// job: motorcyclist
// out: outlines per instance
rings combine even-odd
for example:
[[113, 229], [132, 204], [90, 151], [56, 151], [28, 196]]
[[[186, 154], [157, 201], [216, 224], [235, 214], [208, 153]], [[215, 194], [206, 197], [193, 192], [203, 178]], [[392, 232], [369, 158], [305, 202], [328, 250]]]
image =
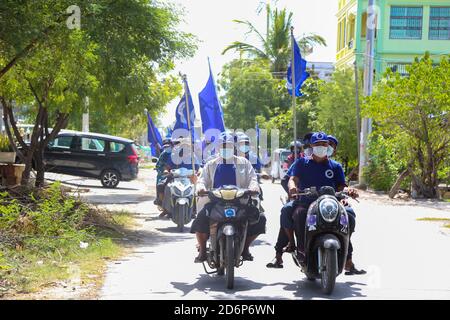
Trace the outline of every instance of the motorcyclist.
[[[227, 185], [234, 185], [240, 188], [248, 189], [254, 193], [259, 193], [259, 187], [256, 174], [251, 164], [247, 159], [240, 157], [234, 155], [234, 139], [232, 135], [228, 133], [222, 133], [219, 138], [220, 149], [219, 150], [219, 156], [212, 159], [207, 162], [203, 169], [197, 185], [197, 190], [199, 194], [205, 194], [209, 190]], [[207, 203], [198, 213], [197, 218], [192, 222], [191, 233], [195, 233], [197, 238], [199, 253], [193, 262], [200, 263], [206, 260], [206, 243], [209, 236], [209, 219], [208, 215], [209, 209], [212, 203]], [[247, 231], [247, 237], [242, 256], [244, 260], [252, 261], [253, 257], [249, 251], [250, 244], [256, 239], [259, 234], [265, 233], [266, 217], [261, 214], [259, 221], [255, 224], [249, 225]]]
[[170, 172], [175, 169], [184, 168], [191, 170], [194, 168], [194, 174], [190, 178], [192, 183], [195, 184], [197, 180], [195, 173], [200, 167], [200, 163], [194, 153], [194, 167], [192, 164], [191, 147], [190, 143], [189, 138], [179, 138], [172, 141], [173, 145], [170, 151], [170, 154], [165, 164], [164, 173], [165, 179], [163, 189], [164, 194], [161, 205], [164, 208], [159, 217], [163, 217], [169, 213], [165, 208], [170, 208], [170, 204], [167, 202], [171, 201], [170, 193], [170, 189], [167, 184], [173, 180], [172, 176]]
[[[306, 218], [307, 210], [312, 201], [303, 197], [298, 199], [297, 192], [306, 188], [315, 187], [319, 190], [323, 186], [331, 186], [337, 191], [343, 191], [347, 186], [345, 182], [345, 176], [342, 167], [338, 162], [328, 159], [327, 154], [329, 144], [328, 139], [326, 134], [322, 132], [312, 134], [311, 143], [313, 150], [313, 154], [311, 158], [299, 158], [294, 165], [288, 185], [290, 198], [296, 199], [283, 206], [281, 217], [281, 224], [287, 234], [289, 241], [285, 251], [292, 252], [297, 249], [299, 260], [304, 260], [304, 227]], [[296, 222], [298, 239], [298, 248], [295, 247], [294, 232], [294, 219]], [[348, 194], [353, 197], [358, 196], [357, 191], [353, 189], [348, 189]], [[293, 217], [293, 212], [298, 206], [302, 209], [297, 211], [298, 216]]]
[[[274, 259], [266, 265], [269, 268], [283, 268], [283, 262], [282, 257], [284, 248], [288, 245], [289, 240], [284, 230], [280, 226], [280, 228], [275, 247], [276, 254]], [[311, 132], [304, 135], [303, 140], [303, 156], [308, 157], [312, 155], [312, 149], [310, 140], [311, 136], [315, 133]], [[293, 166], [291, 165], [285, 175], [281, 181], [281, 184], [284, 190], [288, 193], [288, 183], [291, 176], [292, 176]]]
[[256, 173], [261, 173], [261, 169], [262, 167], [261, 162], [257, 154], [256, 154], [251, 150], [250, 143], [250, 139], [246, 134], [242, 133], [238, 133], [237, 135], [236, 133], [236, 155], [245, 157], [246, 159], [250, 161]]
[[169, 138], [163, 139], [163, 149], [160, 155], [156, 164], [155, 169], [157, 171], [156, 186], [156, 198], [154, 202], [155, 205], [161, 206], [165, 187], [167, 183], [167, 176], [165, 173], [166, 171], [170, 171], [171, 165], [171, 156], [173, 144], [172, 140]]
[[292, 141], [290, 144], [290, 148], [291, 154], [289, 154], [288, 158], [287, 156], [286, 163], [288, 169], [294, 162], [296, 157], [295, 156], [295, 149], [297, 149], [297, 159], [301, 157], [303, 157], [303, 150], [302, 148], [303, 146], [301, 142], [297, 140], [298, 141]]

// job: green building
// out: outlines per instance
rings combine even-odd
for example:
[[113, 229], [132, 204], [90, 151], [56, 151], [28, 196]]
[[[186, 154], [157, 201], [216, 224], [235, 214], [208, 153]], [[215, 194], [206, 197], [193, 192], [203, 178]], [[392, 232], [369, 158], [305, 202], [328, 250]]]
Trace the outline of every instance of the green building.
[[366, 47], [366, 36], [367, 26], [376, 25], [375, 52], [375, 68], [376, 76], [379, 77], [388, 67], [406, 75], [405, 66], [413, 61], [415, 57], [421, 57], [427, 50], [435, 61], [439, 61], [442, 55], [450, 54], [450, 0], [375, 0], [375, 6], [378, 20], [373, 24], [367, 21], [368, 0], [339, 0], [337, 16], [338, 21], [336, 68], [352, 65], [356, 61], [359, 67], [363, 66]]

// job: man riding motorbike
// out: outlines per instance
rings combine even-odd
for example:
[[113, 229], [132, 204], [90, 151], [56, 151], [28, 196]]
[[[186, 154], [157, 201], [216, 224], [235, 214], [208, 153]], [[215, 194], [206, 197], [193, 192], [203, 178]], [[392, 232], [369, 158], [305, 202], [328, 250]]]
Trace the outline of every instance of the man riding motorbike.
[[155, 205], [161, 206], [165, 187], [168, 182], [167, 179], [167, 175], [165, 175], [165, 171], [170, 170], [171, 162], [170, 160], [172, 151], [173, 144], [172, 139], [168, 138], [163, 140], [163, 149], [160, 155], [156, 164], [155, 169], [157, 171], [156, 186], [156, 198], [154, 202]]
[[[298, 191], [306, 188], [315, 187], [318, 189], [323, 186], [331, 186], [337, 191], [341, 191], [347, 188], [348, 196], [355, 197], [359, 196], [355, 189], [348, 189], [345, 183], [345, 178], [344, 173], [340, 164], [332, 160], [328, 159], [327, 154], [329, 144], [327, 135], [322, 132], [313, 134], [311, 138], [311, 144], [313, 148], [313, 154], [311, 158], [301, 158], [293, 165], [292, 176], [289, 181], [288, 187], [290, 196], [296, 200], [288, 203], [283, 207], [281, 217], [281, 224], [285, 231], [289, 241], [285, 251], [292, 252], [296, 249], [300, 260], [304, 260], [304, 230], [307, 211], [311, 201], [303, 198], [297, 199]], [[295, 248], [294, 232], [294, 224], [297, 228], [296, 233], [299, 247]], [[356, 273], [356, 269], [352, 263], [350, 255], [350, 260], [347, 260], [347, 265], [352, 265], [351, 269]], [[300, 210], [295, 210], [299, 206]], [[293, 216], [294, 210], [296, 214]]]
[[[218, 156], [208, 161], [203, 168], [202, 173], [198, 181], [197, 188], [198, 194], [204, 194], [209, 190], [227, 185], [233, 185], [242, 188], [248, 189], [254, 193], [259, 193], [259, 187], [256, 174], [251, 164], [247, 159], [240, 157], [234, 155], [234, 139], [232, 135], [228, 133], [222, 133], [219, 138], [220, 147]], [[208, 215], [211, 203], [207, 203], [202, 210], [199, 211], [197, 217], [192, 224], [191, 233], [195, 233], [197, 238], [199, 253], [193, 262], [200, 263], [207, 260], [206, 245], [209, 235], [209, 217]], [[262, 213], [258, 222], [249, 226], [247, 230], [247, 237], [242, 255], [243, 259], [252, 261], [253, 257], [249, 251], [250, 244], [256, 239], [259, 234], [265, 233], [266, 218]]]
[[[279, 233], [275, 247], [276, 254], [274, 259], [266, 265], [269, 268], [283, 268], [283, 262], [282, 257], [284, 248], [288, 245], [288, 238], [284, 230], [280, 227]], [[310, 157], [312, 154], [311, 141], [310, 143], [311, 136], [315, 133], [311, 132], [304, 135], [302, 143], [303, 143], [303, 157]], [[281, 184], [284, 190], [288, 193], [288, 184], [289, 180], [292, 175], [293, 166], [291, 165], [285, 175], [281, 181]]]
[[[172, 141], [173, 148], [167, 149], [168, 157], [165, 157], [164, 170], [162, 174], [165, 179], [162, 187], [161, 187], [163, 194], [161, 205], [163, 207], [163, 211], [160, 215], [160, 219], [161, 218], [168, 214], [166, 208], [170, 207], [168, 203], [170, 200], [170, 190], [168, 187], [168, 183], [172, 181], [173, 179], [170, 171], [174, 169], [185, 168], [190, 170], [193, 168], [192, 163], [191, 148], [189, 138], [179, 138]], [[196, 173], [200, 167], [200, 163], [194, 153], [194, 167]], [[190, 177], [192, 183], [196, 183], [197, 178], [195, 174]]]

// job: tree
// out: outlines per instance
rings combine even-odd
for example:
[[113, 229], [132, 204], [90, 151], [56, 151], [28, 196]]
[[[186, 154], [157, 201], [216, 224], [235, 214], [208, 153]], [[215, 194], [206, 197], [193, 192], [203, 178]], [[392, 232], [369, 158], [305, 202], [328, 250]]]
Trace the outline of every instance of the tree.
[[[321, 86], [323, 81], [312, 78], [308, 78], [302, 87], [303, 96], [297, 98], [296, 105], [297, 139], [302, 140], [303, 136], [307, 133], [312, 131], [312, 122], [316, 114], [319, 92]], [[268, 130], [277, 129], [279, 130], [279, 143], [280, 147], [286, 147], [294, 140], [293, 133], [293, 116], [291, 104], [291, 96], [288, 95], [285, 87], [283, 93], [286, 97], [287, 108], [283, 110], [275, 110], [271, 118], [267, 120], [260, 118], [257, 119], [261, 126]]]
[[[44, 19], [41, 23], [51, 25], [51, 31], [25, 56], [20, 54], [23, 41], [19, 44], [15, 44], [12, 36], [0, 38], [0, 42], [7, 48], [0, 51], [0, 63], [21, 56], [14, 63], [14, 68], [10, 67], [0, 80], [0, 100], [3, 106], [7, 131], [11, 141], [13, 133], [23, 150], [18, 150], [19, 157], [27, 165], [21, 182], [27, 183], [33, 162], [37, 170], [36, 186], [42, 186], [44, 176], [43, 151], [48, 142], [67, 124], [70, 115], [83, 113], [83, 101], [88, 95], [91, 99], [90, 112], [112, 122], [120, 118], [129, 118], [137, 114], [142, 114], [145, 107], [155, 114], [167, 100], [179, 92], [167, 93], [170, 89], [181, 90], [180, 85], [171, 77], [163, 79], [162, 76], [173, 68], [174, 59], [192, 55], [194, 48], [194, 36], [176, 30], [179, 11], [168, 5], [157, 5], [150, 1], [135, 0], [131, 1], [86, 0], [78, 1], [82, 14], [82, 30], [70, 30], [63, 21], [54, 18], [65, 14], [67, 7], [72, 3], [61, 0], [54, 0], [45, 2], [32, 2], [32, 10], [24, 8], [11, 1], [4, 2], [2, 14], [7, 17], [16, 17], [0, 21], [0, 31], [10, 28], [7, 24], [18, 19], [15, 15], [19, 13], [33, 14]], [[26, 105], [29, 116], [36, 119], [30, 145], [26, 145], [20, 136], [12, 110], [14, 101], [18, 105]], [[27, 33], [34, 33], [25, 26], [15, 29], [18, 39], [27, 39]], [[53, 130], [49, 130], [49, 122], [55, 118]], [[31, 24], [29, 28], [34, 28], [37, 24]], [[33, 23], [35, 18], [28, 17]]]
[[379, 83], [376, 91], [364, 106], [363, 111], [365, 115], [373, 118], [376, 124], [376, 132], [382, 135], [388, 140], [405, 145], [396, 155], [398, 159], [408, 164], [414, 187], [419, 195], [432, 198], [440, 196], [437, 189], [439, 181], [438, 176], [440, 170], [444, 169], [449, 158], [450, 136], [449, 124], [450, 116], [450, 91], [448, 90], [450, 81], [450, 57], [443, 57], [439, 65], [435, 66], [427, 53], [421, 60], [417, 59], [411, 66], [406, 67], [410, 76], [402, 77], [398, 74], [388, 71], [384, 80]]
[[349, 166], [356, 166], [357, 162], [359, 142], [357, 138], [357, 121], [355, 97], [355, 85], [354, 74], [351, 68], [334, 71], [331, 81], [322, 84], [319, 90], [317, 107], [314, 114], [311, 114], [311, 128], [315, 131], [322, 131], [335, 136], [339, 141], [337, 157], [344, 165], [347, 170]]
[[[293, 12], [289, 12], [285, 9], [272, 11], [269, 4], [267, 5], [268, 19], [270, 18], [269, 31], [265, 38], [262, 33], [249, 21], [234, 20], [236, 23], [245, 25], [248, 29], [247, 33], [255, 35], [261, 44], [255, 45], [239, 41], [235, 41], [224, 49], [223, 54], [230, 50], [247, 53], [252, 58], [262, 59], [270, 61], [270, 65], [271, 71], [275, 72], [278, 78], [284, 78], [291, 55], [291, 45], [290, 30], [292, 23]], [[301, 50], [304, 55], [310, 53], [315, 45], [322, 45], [326, 46], [326, 42], [324, 38], [315, 34], [309, 34], [299, 39], [298, 42]]]
[[285, 81], [274, 78], [270, 72], [267, 61], [261, 60], [250, 61], [246, 60], [235, 60], [224, 66], [220, 78], [218, 82], [220, 91], [225, 93], [222, 97], [225, 121], [226, 126], [229, 128], [246, 130], [255, 127], [255, 117], [260, 116], [264, 119], [268, 119], [275, 114], [287, 110], [290, 104], [290, 100], [285, 87]]

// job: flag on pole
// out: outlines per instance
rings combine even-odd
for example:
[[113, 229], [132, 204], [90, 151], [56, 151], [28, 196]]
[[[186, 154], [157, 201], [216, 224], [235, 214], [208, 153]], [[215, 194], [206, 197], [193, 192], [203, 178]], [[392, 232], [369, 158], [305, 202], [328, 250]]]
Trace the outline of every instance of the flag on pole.
[[[187, 92], [189, 108], [189, 118], [187, 112], [188, 112], [186, 104], [186, 92], [182, 97], [176, 109], [176, 121], [173, 130], [180, 129], [184, 129], [188, 130], [191, 129], [194, 131], [195, 112], [194, 106], [188, 85], [186, 84]], [[188, 125], [188, 117], [190, 121], [190, 125]]]
[[159, 156], [162, 146], [162, 139], [160, 134], [158, 130], [155, 126], [149, 113], [147, 111], [148, 125], [148, 142], [151, 143], [152, 156]]
[[222, 107], [220, 102], [218, 98], [216, 87], [212, 72], [210, 63], [208, 58], [209, 72], [209, 77], [207, 82], [204, 88], [199, 94], [200, 111], [202, 122], [202, 132], [204, 133], [209, 129], [217, 129], [221, 132], [225, 131], [224, 121]]
[[[295, 83], [295, 95], [298, 97], [302, 96], [300, 89], [304, 82], [310, 75], [306, 70], [306, 64], [307, 64], [306, 60], [302, 58], [301, 54], [300, 49], [294, 37], [292, 35], [292, 42], [294, 45], [294, 49]], [[290, 95], [292, 95], [292, 59], [287, 71], [287, 82], [286, 86]]]

